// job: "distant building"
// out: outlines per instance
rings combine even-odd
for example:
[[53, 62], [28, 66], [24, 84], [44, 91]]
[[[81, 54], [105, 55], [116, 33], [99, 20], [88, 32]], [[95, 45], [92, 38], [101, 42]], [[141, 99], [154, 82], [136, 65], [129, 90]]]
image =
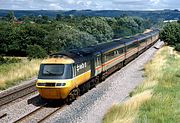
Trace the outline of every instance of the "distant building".
[[166, 21], [162, 21], [165, 23], [177, 22], [179, 20], [164, 20]]

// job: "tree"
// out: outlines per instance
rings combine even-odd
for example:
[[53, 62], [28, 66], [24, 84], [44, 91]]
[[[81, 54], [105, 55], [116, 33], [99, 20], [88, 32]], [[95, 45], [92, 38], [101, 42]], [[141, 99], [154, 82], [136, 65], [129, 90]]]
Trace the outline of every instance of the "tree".
[[30, 45], [35, 45], [35, 44], [43, 47], [44, 45], [44, 41], [46, 34], [47, 36], [47, 31], [40, 27], [40, 25], [32, 24], [25, 24], [19, 25], [11, 23], [4, 23], [0, 24], [0, 50], [2, 54], [11, 55], [27, 56], [26, 55], [26, 50], [29, 44]]
[[176, 23], [168, 23], [163, 29], [160, 33], [160, 37], [162, 41], [163, 40], [169, 44], [169, 45], [173, 45], [174, 46], [180, 43], [180, 24], [175, 22]]
[[8, 46], [10, 44], [11, 40], [10, 35], [11, 37], [12, 29], [9, 23], [7, 22], [0, 22], [0, 55], [5, 54], [7, 53], [9, 49]]
[[85, 32], [83, 32], [72, 27], [67, 25], [62, 24], [58, 24], [60, 25], [57, 25], [56, 30], [51, 31], [47, 36], [45, 42], [46, 46], [45, 47], [49, 54], [50, 53], [57, 52], [57, 51], [70, 49], [84, 47], [91, 45], [93, 45], [97, 44], [97, 42], [95, 38], [91, 35]]
[[114, 37], [116, 38], [128, 36], [133, 35], [138, 33], [142, 33], [145, 29], [150, 28], [151, 24], [152, 23], [148, 20], [142, 19], [144, 18], [136, 17], [135, 17], [124, 16], [115, 18], [116, 20], [116, 21], [113, 27], [114, 35], [115, 35]]
[[15, 18], [14, 13], [13, 11], [9, 11], [5, 17], [7, 20], [8, 21], [14, 21]]
[[27, 53], [27, 55], [29, 59], [36, 58], [43, 58], [47, 56], [47, 53], [46, 52], [41, 46], [37, 45], [29, 45], [26, 51]]
[[104, 18], [96, 17], [90, 17], [92, 18], [87, 18], [82, 21], [79, 27], [80, 30], [83, 31], [84, 31], [90, 34], [91, 35], [93, 35], [99, 43], [106, 42], [109, 40], [111, 40], [113, 36], [113, 31], [112, 29]]
[[57, 14], [56, 17], [57, 22], [58, 21], [64, 18], [63, 17], [61, 14]]

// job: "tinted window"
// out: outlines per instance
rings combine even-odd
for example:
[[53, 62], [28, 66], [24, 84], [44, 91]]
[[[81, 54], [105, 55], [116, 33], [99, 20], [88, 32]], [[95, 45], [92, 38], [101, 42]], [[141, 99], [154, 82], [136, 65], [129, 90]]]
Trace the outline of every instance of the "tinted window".
[[63, 65], [44, 65], [42, 73], [42, 75], [49, 76], [54, 76], [61, 75], [59, 76], [63, 75], [64, 71], [64, 66], [66, 65], [61, 64]]
[[41, 64], [39, 72], [39, 74], [38, 78], [41, 79], [68, 79], [72, 78], [72, 65], [68, 64], [63, 65], [65, 64]]

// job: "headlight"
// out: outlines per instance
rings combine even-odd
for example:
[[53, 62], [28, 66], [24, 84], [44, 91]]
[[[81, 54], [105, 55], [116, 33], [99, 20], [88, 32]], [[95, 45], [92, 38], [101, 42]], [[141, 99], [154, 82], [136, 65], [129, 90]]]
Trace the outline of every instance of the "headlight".
[[65, 83], [56, 83], [56, 86], [65, 86], [67, 84]]

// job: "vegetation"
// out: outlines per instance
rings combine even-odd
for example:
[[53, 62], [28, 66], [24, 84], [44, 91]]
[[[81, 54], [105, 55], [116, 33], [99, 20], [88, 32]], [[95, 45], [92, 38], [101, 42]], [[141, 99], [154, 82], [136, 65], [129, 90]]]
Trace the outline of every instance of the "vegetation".
[[[140, 10], [142, 11], [134, 11], [116, 10], [96, 10], [98, 11], [90, 10], [72, 10], [68, 11], [58, 10], [60, 11], [54, 10], [56, 11], [50, 10], [29, 10], [31, 11], [25, 10], [14, 10], [14, 14], [19, 18], [28, 18], [30, 15], [32, 19], [32, 15], [38, 16], [41, 15], [46, 17], [47, 15], [49, 18], [53, 18], [57, 16], [59, 18], [63, 17], [64, 16], [70, 16], [68, 17], [77, 16], [92, 16], [109, 17], [118, 17], [126, 15], [131, 16], [138, 16], [147, 19], [148, 17], [151, 21], [152, 22], [156, 22], [159, 20], [173, 20], [179, 18], [180, 18], [180, 11], [176, 9], [173, 10], [167, 9], [163, 10], [147, 11]], [[9, 11], [7, 10], [1, 10], [0, 12], [0, 16], [6, 16]], [[25, 15], [26, 15], [28, 16], [24, 16]], [[40, 18], [39, 20], [41, 20]]]
[[21, 62], [21, 59], [12, 57], [6, 57], [0, 56], [0, 65], [5, 64], [17, 63]]
[[177, 43], [175, 46], [175, 50], [179, 51], [180, 53], [180, 43]]
[[103, 122], [106, 123], [110, 123], [108, 122], [114, 123], [135, 122], [139, 123], [140, 122], [145, 123], [143, 122], [154, 123], [160, 123], [158, 122], [164, 123], [179, 122], [180, 120], [179, 110], [180, 88], [180, 65], [179, 67], [180, 61], [180, 55], [176, 54], [178, 53], [174, 51], [172, 47], [167, 47], [167, 46], [159, 50], [158, 52], [155, 57], [155, 58], [145, 65], [145, 72], [146, 78], [144, 82], [133, 91], [130, 95], [131, 96], [128, 100], [121, 104], [114, 105], [107, 113], [104, 117]]
[[9, 12], [7, 15], [0, 19], [0, 55], [13, 56], [27, 56], [31, 58], [39, 58], [44, 57], [49, 54], [63, 50], [72, 49], [74, 48], [85, 47], [92, 45], [97, 45], [95, 44], [111, 41], [113, 38], [127, 36], [142, 32], [147, 28], [149, 28], [151, 25], [148, 20], [137, 17], [133, 17], [125, 16], [113, 18], [101, 17], [97, 17], [65, 16], [57, 15], [56, 18], [50, 18], [46, 16], [21, 16], [20, 18], [16, 18], [13, 12]]
[[96, 37], [96, 40], [100, 43], [105, 42], [112, 39], [113, 35], [113, 31], [109, 24], [107, 22], [105, 18], [101, 18], [94, 17], [90, 18], [87, 18], [82, 21], [79, 27], [80, 30], [83, 31], [84, 31], [90, 34], [95, 37]]
[[[5, 59], [18, 59], [18, 61], [19, 62], [14, 62], [14, 60], [11, 63], [7, 62], [10, 64], [1, 64], [0, 67], [0, 90], [3, 90], [7, 88], [17, 84], [21, 82], [20, 81], [29, 79], [30, 78], [36, 76], [39, 69], [39, 67], [41, 60], [39, 59], [34, 59], [30, 61], [26, 59], [28, 58], [4, 58]], [[20, 59], [20, 62], [19, 60]]]
[[26, 52], [27, 52], [28, 56], [28, 57], [30, 60], [34, 58], [35, 59], [39, 58], [43, 58], [47, 56], [47, 53], [46, 52], [41, 46], [37, 45], [29, 45]]
[[180, 51], [180, 24], [179, 22], [176, 22], [172, 23], [168, 23], [163, 29], [160, 34], [161, 40], [165, 41], [167, 44], [174, 46], [176, 50]]

